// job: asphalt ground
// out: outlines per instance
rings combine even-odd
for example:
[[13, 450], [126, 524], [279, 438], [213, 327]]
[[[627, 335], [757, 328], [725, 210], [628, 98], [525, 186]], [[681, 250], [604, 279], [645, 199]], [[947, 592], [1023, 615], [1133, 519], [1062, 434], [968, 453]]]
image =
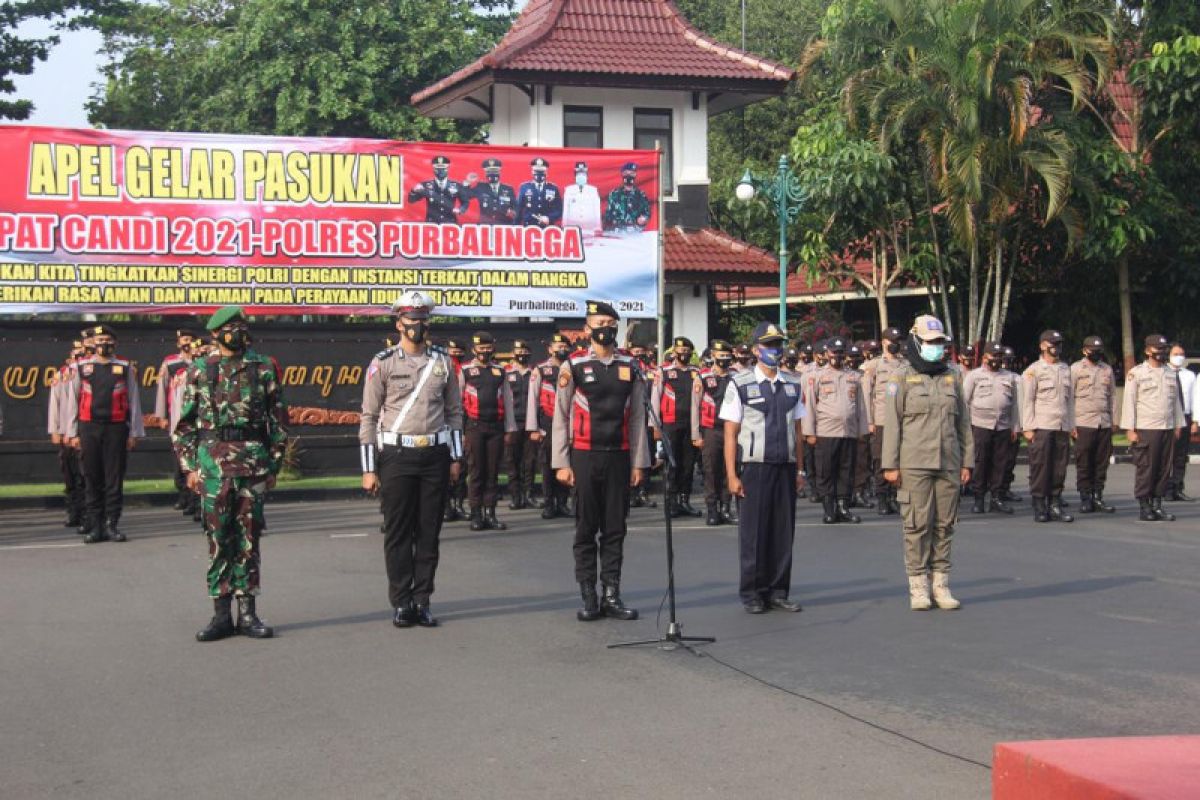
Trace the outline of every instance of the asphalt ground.
[[441, 628], [398, 630], [390, 626], [377, 506], [368, 500], [269, 505], [260, 614], [277, 629], [275, 640], [193, 641], [212, 611], [204, 590], [206, 543], [195, 527], [165, 508], [130, 509], [123, 524], [129, 543], [85, 546], [49, 511], [5, 511], [0, 520], [0, 717], [3, 727], [0, 797], [493, 798], [981, 798], [989, 796], [991, 747], [999, 740], [1197, 732], [1199, 698], [1200, 504], [1169, 504], [1177, 523], [1139, 524], [1130, 495], [1133, 468], [1118, 465], [1107, 496], [1121, 511], [1065, 524], [1035, 525], [1025, 501], [1016, 517], [964, 515], [955, 538], [953, 588], [965, 607], [958, 612], [909, 612], [897, 520], [865, 512], [863, 525], [821, 526], [817, 506], [800, 502], [792, 589], [805, 611], [746, 616], [737, 600], [736, 530], [689, 519], [675, 525], [679, 613], [686, 634], [718, 637], [701, 658], [681, 649], [607, 649], [604, 645], [664, 631], [665, 548], [661, 511], [633, 510], [626, 548], [624, 597], [643, 612], [637, 622], [576, 622], [570, 525], [500, 508], [510, 531], [471, 533], [462, 522], [445, 528], [434, 608]]

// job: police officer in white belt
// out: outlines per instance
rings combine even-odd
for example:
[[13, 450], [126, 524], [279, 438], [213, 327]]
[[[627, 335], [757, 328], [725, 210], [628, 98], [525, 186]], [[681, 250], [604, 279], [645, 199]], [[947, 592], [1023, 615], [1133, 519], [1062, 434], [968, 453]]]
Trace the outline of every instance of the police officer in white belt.
[[453, 364], [444, 350], [426, 344], [429, 317], [435, 302], [422, 292], [405, 291], [393, 306], [397, 328], [401, 333], [400, 345], [378, 353], [367, 368], [359, 436], [364, 490], [382, 495], [385, 559], [389, 583], [389, 601], [394, 609], [393, 624], [397, 627], [433, 627], [439, 624], [429, 609], [439, 554], [439, 541], [447, 486], [461, 473], [463, 413], [460, 388]]
[[[917, 317], [907, 344], [907, 363], [894, 372], [887, 383], [881, 466], [886, 480], [896, 486], [903, 524], [905, 565], [908, 577], [911, 610], [928, 610], [934, 602], [940, 609], [957, 609], [961, 605], [951, 594], [948, 582], [952, 536], [958, 516], [960, 486], [968, 481], [974, 456], [969, 414], [958, 375], [943, 360], [947, 337], [940, 320], [928, 315]], [[932, 603], [930, 596], [930, 575], [932, 571]]]
[[806, 412], [799, 381], [779, 370], [786, 340], [782, 329], [765, 321], [756, 327], [753, 336], [758, 365], [736, 372], [728, 385], [719, 416], [725, 422], [725, 458], [730, 494], [742, 498], [739, 522], [740, 597], [747, 613], [760, 614], [770, 608], [794, 612], [802, 610], [799, 602], [789, 599], [797, 490], [803, 482], [796, 465], [803, 462], [803, 434], [800, 427]]
[[1028, 367], [1023, 374], [1020, 398], [1022, 432], [1028, 443], [1029, 481], [1036, 522], [1059, 521], [1069, 523], [1075, 518], [1063, 510], [1062, 495], [1069, 458], [1070, 436], [1075, 427], [1072, 377], [1070, 368], [1060, 360], [1063, 337], [1057, 330], [1046, 330], [1039, 338], [1040, 358]]
[[1126, 429], [1131, 448], [1135, 471], [1134, 494], [1139, 503], [1141, 521], [1174, 521], [1176, 516], [1162, 509], [1163, 497], [1168, 487], [1175, 445], [1185, 429], [1182, 399], [1177, 374], [1166, 366], [1169, 348], [1166, 336], [1154, 334], [1144, 339], [1146, 360], [1132, 369], [1126, 377], [1120, 425]]

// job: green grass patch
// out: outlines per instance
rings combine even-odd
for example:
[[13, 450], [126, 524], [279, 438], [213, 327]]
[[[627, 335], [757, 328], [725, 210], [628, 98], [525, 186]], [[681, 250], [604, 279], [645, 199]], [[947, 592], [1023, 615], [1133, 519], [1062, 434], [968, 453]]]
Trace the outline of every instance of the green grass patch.
[[[361, 475], [281, 479], [275, 491], [357, 488], [361, 486]], [[61, 483], [32, 483], [28, 484], [0, 485], [0, 498], [36, 497], [49, 497], [62, 494], [63, 488]], [[170, 478], [126, 480], [124, 488], [125, 494], [132, 495], [157, 494], [174, 492], [174, 483]]]

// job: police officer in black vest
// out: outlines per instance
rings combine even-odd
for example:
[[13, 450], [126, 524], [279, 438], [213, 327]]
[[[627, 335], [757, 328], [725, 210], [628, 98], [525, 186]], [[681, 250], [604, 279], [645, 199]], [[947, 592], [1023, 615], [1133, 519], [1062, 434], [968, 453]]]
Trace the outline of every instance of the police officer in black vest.
[[725, 523], [737, 524], [738, 518], [729, 493], [724, 454], [725, 433], [723, 422], [717, 418], [729, 383], [734, 375], [732, 346], [724, 340], [714, 340], [709, 349], [714, 362], [710, 369], [702, 373], [702, 391], [700, 421], [702, 440], [703, 468], [706, 506], [707, 512], [706, 525], [715, 526]]
[[[513, 224], [516, 219], [516, 194], [512, 186], [500, 182], [502, 163], [500, 159], [492, 157], [485, 159], [482, 163], [485, 175], [485, 183], [473, 187], [469, 193], [469, 197], [477, 202], [479, 209], [479, 220], [481, 224], [502, 225]], [[467, 178], [469, 183], [474, 173]]]
[[548, 347], [549, 358], [538, 364], [531, 373], [526, 421], [526, 428], [530, 435], [530, 440], [538, 445], [538, 460], [541, 471], [543, 495], [542, 504], [542, 519], [551, 519], [568, 515], [566, 510], [569, 490], [558, 482], [552, 463], [554, 410], [556, 401], [558, 375], [570, 356], [571, 343], [566, 335], [558, 333], [553, 335]]
[[421, 182], [414, 186], [408, 196], [408, 202], [412, 203], [423, 199], [426, 204], [425, 222], [437, 223], [457, 223], [459, 214], [465, 211], [469, 203], [469, 197], [460, 182], [448, 178], [450, 161], [447, 157], [439, 155], [432, 159], [434, 179]]
[[799, 380], [779, 370], [785, 343], [784, 332], [774, 323], [762, 322], [755, 329], [753, 336], [758, 363], [754, 368], [736, 372], [727, 388], [719, 418], [725, 422], [725, 458], [730, 493], [742, 499], [739, 527], [740, 577], [739, 593], [746, 612], [758, 615], [771, 608], [795, 612], [802, 610], [799, 602], [789, 599], [797, 490], [803, 481], [796, 464], [802, 463], [803, 435], [799, 427], [806, 413]]
[[511, 494], [510, 509], [519, 510], [529, 507], [537, 456], [538, 447], [531, 439], [527, 427], [527, 419], [530, 409], [529, 398], [531, 381], [534, 372], [531, 366], [531, 352], [526, 340], [515, 340], [513, 350], [513, 361], [508, 366], [505, 379], [512, 397], [512, 415], [516, 430], [509, 434], [510, 446], [506, 448], [509, 465], [509, 486]]
[[[644, 378], [637, 360], [616, 351], [618, 313], [608, 302], [588, 301], [585, 327], [592, 342], [587, 350], [575, 354], [559, 371], [553, 429], [553, 462], [559, 481], [578, 490], [574, 550], [576, 579], [580, 586], [583, 606], [577, 614], [579, 621], [590, 621], [606, 616], [624, 620], [637, 619], [637, 610], [625, 607], [619, 592], [630, 488], [640, 483], [650, 462], [646, 438]], [[600, 562], [599, 577], [603, 587], [603, 602], [596, 596], [597, 554]]]
[[129, 361], [115, 357], [116, 332], [108, 325], [100, 325], [84, 332], [92, 337], [96, 355], [79, 362], [68, 385], [67, 401], [71, 414], [67, 427], [67, 435], [72, 445], [80, 450], [86, 489], [86, 543], [95, 543], [109, 539], [116, 542], [126, 542], [126, 537], [117, 526], [123, 510], [123, 486], [128, 451], [134, 448], [136, 439], [145, 437], [136, 370]]
[[513, 396], [503, 368], [495, 362], [495, 341], [490, 333], [480, 331], [471, 336], [475, 359], [463, 365], [461, 370], [463, 414], [468, 466], [468, 501], [470, 508], [470, 530], [477, 531], [486, 529], [507, 530], [507, 525], [496, 518], [495, 510], [498, 490], [498, 474], [506, 436], [516, 432], [513, 410]]
[[655, 373], [651, 403], [656, 410], [661, 424], [659, 435], [668, 439], [675, 462], [675, 469], [669, 469], [667, 479], [672, 516], [701, 516], [701, 512], [691, 505], [690, 500], [697, 450], [702, 444], [700, 433], [701, 382], [698, 370], [690, 362], [695, 347], [687, 337], [677, 337], [673, 343], [671, 360]]

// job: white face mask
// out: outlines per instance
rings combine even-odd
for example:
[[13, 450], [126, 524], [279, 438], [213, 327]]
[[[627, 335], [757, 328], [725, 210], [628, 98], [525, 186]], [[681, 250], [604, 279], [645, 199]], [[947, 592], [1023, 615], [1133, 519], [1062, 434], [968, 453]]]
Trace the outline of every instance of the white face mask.
[[1172, 355], [1169, 360], [1171, 365], [1176, 368], [1180, 368], [1184, 367], [1187, 358], [1183, 355]]

